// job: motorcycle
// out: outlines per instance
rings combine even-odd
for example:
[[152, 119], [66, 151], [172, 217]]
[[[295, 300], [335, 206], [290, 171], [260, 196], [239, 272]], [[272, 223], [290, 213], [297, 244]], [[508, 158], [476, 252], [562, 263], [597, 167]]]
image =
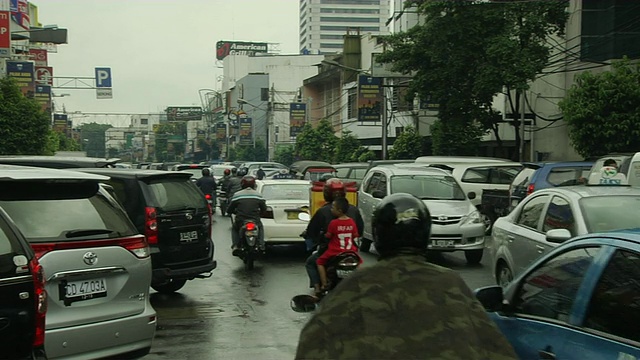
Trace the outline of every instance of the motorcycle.
[[[330, 258], [325, 265], [328, 283], [328, 288], [316, 297], [309, 295], [297, 295], [291, 299], [291, 308], [297, 312], [306, 312], [313, 311], [319, 302], [343, 280], [351, 275], [356, 271], [360, 264], [360, 257], [356, 252], [350, 251], [346, 251]], [[307, 213], [301, 213], [297, 216], [300, 220], [308, 222], [311, 216]]]
[[205, 197], [212, 215], [216, 213], [216, 207], [214, 203], [214, 199], [211, 194], [205, 194]]
[[223, 216], [227, 216], [230, 214], [227, 214], [226, 210], [229, 204], [229, 200], [225, 191], [221, 190], [219, 190], [217, 194], [218, 202], [219, 207], [220, 207], [222, 217]]
[[259, 228], [257, 224], [250, 220], [245, 220], [243, 225], [240, 229], [240, 236], [241, 246], [236, 255], [242, 259], [245, 265], [245, 270], [252, 270], [254, 267], [254, 262], [258, 257], [261, 254], [259, 238]]

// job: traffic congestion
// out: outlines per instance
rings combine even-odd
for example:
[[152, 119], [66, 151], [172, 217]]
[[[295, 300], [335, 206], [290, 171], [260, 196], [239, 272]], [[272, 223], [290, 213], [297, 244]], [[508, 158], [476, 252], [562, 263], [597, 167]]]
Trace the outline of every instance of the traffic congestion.
[[[4, 271], [4, 280], [23, 272], [25, 281], [2, 287], [3, 296], [28, 289], [33, 305], [26, 309], [14, 308], [16, 319], [27, 310], [34, 326], [14, 327], [7, 335], [21, 333], [15, 355], [28, 352], [47, 358], [162, 357], [153, 347], [163, 341], [163, 308], [175, 295], [182, 294], [181, 303], [194, 295], [185, 284], [204, 290], [219, 279], [221, 270], [217, 259], [224, 258], [225, 265], [250, 277], [276, 265], [283, 254], [312, 255], [289, 270], [301, 288], [276, 294], [281, 307], [290, 303], [292, 313], [316, 312], [341, 292], [340, 282], [375, 268], [376, 257], [384, 254], [383, 232], [415, 216], [410, 208], [392, 225], [377, 228], [381, 209], [397, 195], [409, 194], [426, 208], [430, 216], [419, 221], [429, 229], [420, 235], [431, 263], [442, 264], [442, 254], [462, 252], [467, 264], [458, 260], [468, 273], [488, 268], [492, 279], [476, 289], [477, 299], [520, 359], [534, 358], [543, 350], [564, 359], [577, 352], [585, 358], [609, 358], [616, 354], [637, 355], [640, 350], [631, 344], [638, 339], [633, 320], [637, 315], [635, 302], [640, 217], [632, 210], [640, 199], [640, 193], [634, 185], [640, 153], [595, 160], [587, 171], [587, 164], [561, 165], [545, 172], [546, 164], [519, 164], [483, 158], [421, 157], [414, 161], [350, 164], [355, 169], [367, 167], [358, 184], [341, 165], [307, 162], [303, 166], [247, 162], [173, 165], [170, 170], [153, 170], [143, 163], [124, 169], [115, 166], [119, 160], [25, 156], [1, 156], [3, 236], [15, 270]], [[471, 202], [485, 190], [498, 191], [509, 177], [511, 181], [504, 193], [510, 212], [492, 222], [488, 214], [501, 212], [486, 201]], [[352, 233], [342, 233], [336, 249], [312, 236], [325, 215]], [[311, 252], [318, 246], [329, 246], [319, 278], [313, 281], [317, 257]], [[535, 190], [512, 196], [518, 186]], [[304, 358], [315, 352], [300, 344]], [[289, 340], [289, 351], [296, 349], [297, 337]], [[320, 357], [331, 358], [339, 354], [328, 350]], [[536, 188], [523, 184], [537, 177]], [[339, 211], [337, 199], [344, 199], [345, 209]], [[300, 331], [300, 318], [290, 326]], [[154, 309], [154, 294], [162, 309]], [[222, 176], [215, 178], [216, 169], [223, 169]], [[255, 166], [256, 176], [248, 174]]]

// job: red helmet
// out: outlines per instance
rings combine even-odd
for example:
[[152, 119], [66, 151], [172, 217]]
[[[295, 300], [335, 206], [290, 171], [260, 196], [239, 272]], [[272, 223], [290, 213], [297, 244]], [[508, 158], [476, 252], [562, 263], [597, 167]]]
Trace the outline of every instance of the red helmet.
[[224, 171], [224, 175], [230, 175], [231, 173], [230, 169], [225, 169]]
[[256, 181], [255, 177], [248, 175], [247, 175], [243, 177], [241, 181], [241, 185], [242, 189], [250, 188], [255, 189], [256, 185]]
[[336, 178], [331, 178], [326, 181], [323, 188], [323, 195], [326, 202], [331, 202], [337, 197], [346, 197], [346, 192], [344, 183], [340, 179]]

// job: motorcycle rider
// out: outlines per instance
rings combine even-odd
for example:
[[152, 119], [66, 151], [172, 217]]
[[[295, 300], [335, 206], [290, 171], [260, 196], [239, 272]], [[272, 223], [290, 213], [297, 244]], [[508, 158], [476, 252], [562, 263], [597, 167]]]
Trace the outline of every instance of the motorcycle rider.
[[256, 184], [254, 177], [247, 175], [242, 178], [241, 183], [241, 190], [234, 194], [227, 209], [228, 214], [236, 214], [234, 222], [232, 226], [232, 255], [239, 256], [241, 248], [239, 231], [244, 224], [244, 220], [250, 220], [256, 223], [258, 227], [258, 238], [261, 251], [265, 251], [263, 224], [262, 225], [260, 214], [266, 210], [266, 204], [265, 200], [260, 193], [255, 190]]
[[225, 191], [227, 195], [227, 199], [231, 199], [235, 193], [236, 192], [242, 190], [241, 181], [242, 176], [240, 176], [239, 177], [237, 168], [232, 168], [231, 171], [231, 176], [228, 181], [227, 186], [225, 189]]
[[431, 230], [431, 216], [426, 206], [421, 200], [410, 194], [398, 193], [384, 198], [376, 208], [372, 222], [374, 244], [380, 255], [379, 262], [371, 267], [361, 269], [346, 279], [324, 300], [322, 305], [302, 330], [295, 359], [433, 359], [484, 359], [488, 360], [517, 359], [515, 352], [462, 279], [455, 271], [429, 263], [425, 258]]
[[[332, 211], [332, 202], [338, 197], [346, 197], [346, 190], [343, 182], [339, 179], [335, 178], [331, 178], [326, 181], [323, 188], [323, 196], [325, 201], [325, 205], [318, 209], [311, 219], [307, 227], [305, 236], [311, 239], [317, 246], [317, 250], [310, 255], [306, 261], [305, 267], [310, 281], [310, 287], [314, 289], [316, 296], [322, 292], [320, 275], [317, 266], [317, 260], [327, 249], [329, 241], [324, 235], [328, 228], [329, 224], [334, 218]], [[358, 234], [362, 234], [364, 227], [364, 222], [358, 209], [354, 206], [350, 204], [346, 215], [355, 221]]]
[[197, 180], [196, 184], [201, 191], [206, 195], [209, 194], [211, 198], [214, 209], [215, 209], [216, 199], [216, 191], [217, 187], [216, 180], [211, 175], [210, 168], [203, 168], [201, 172], [203, 176]]
[[229, 198], [227, 192], [228, 187], [231, 176], [231, 169], [225, 169], [223, 173], [223, 177], [220, 181], [221, 196], [220, 197], [225, 199], [220, 199], [220, 203], [221, 213], [222, 216], [225, 216], [226, 212], [226, 208], [229, 201]]

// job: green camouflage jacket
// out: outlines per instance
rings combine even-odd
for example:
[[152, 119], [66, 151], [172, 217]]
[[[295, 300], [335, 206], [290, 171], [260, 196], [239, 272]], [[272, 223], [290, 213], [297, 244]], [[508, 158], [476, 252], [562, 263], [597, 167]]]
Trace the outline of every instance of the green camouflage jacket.
[[459, 275], [452, 270], [428, 263], [422, 256], [404, 255], [381, 261], [372, 267], [361, 269], [340, 284], [322, 303], [320, 307], [301, 332], [296, 359], [415, 359], [490, 360], [517, 359], [514, 351]]

